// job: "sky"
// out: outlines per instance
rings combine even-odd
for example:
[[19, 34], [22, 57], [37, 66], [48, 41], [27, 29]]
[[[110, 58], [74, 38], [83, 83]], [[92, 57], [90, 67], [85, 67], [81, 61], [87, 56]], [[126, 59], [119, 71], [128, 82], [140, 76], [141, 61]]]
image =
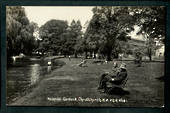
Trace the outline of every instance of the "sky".
[[[39, 27], [44, 24], [48, 21], [52, 19], [65, 20], [67, 20], [69, 24], [70, 24], [73, 19], [77, 21], [78, 20], [80, 20], [83, 27], [88, 20], [89, 22], [92, 17], [93, 13], [92, 12], [92, 8], [95, 6], [22, 6], [25, 8], [26, 14], [29, 20], [34, 22], [38, 24]], [[137, 35], [135, 34], [139, 31], [139, 27], [138, 26], [134, 26], [134, 28], [135, 30], [130, 33], [129, 36], [131, 36], [131, 38], [134, 38], [139, 40], [143, 40], [143, 36], [141, 35]]]
[[82, 25], [84, 25], [86, 21], [89, 21], [92, 17], [93, 13], [92, 12], [92, 8], [94, 7], [85, 6], [79, 7], [81, 6], [22, 6], [25, 8], [26, 14], [29, 20], [34, 22], [38, 24], [39, 27], [44, 24], [48, 21], [52, 19], [65, 20], [67, 20], [69, 24], [70, 24], [73, 19], [77, 21], [78, 20], [80, 20]]

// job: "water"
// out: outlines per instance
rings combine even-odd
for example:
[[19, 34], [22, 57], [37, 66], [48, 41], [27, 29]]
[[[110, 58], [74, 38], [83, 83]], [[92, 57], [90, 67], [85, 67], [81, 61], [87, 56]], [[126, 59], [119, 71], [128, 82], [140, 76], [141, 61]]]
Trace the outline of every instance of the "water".
[[35, 87], [38, 83], [46, 74], [51, 72], [52, 68], [52, 67], [47, 65], [47, 61], [41, 60], [37, 58], [31, 58], [24, 60], [20, 60], [13, 62], [13, 65], [7, 69], [7, 104], [9, 104], [15, 101], [19, 98], [25, 95], [31, 91], [31, 89]]

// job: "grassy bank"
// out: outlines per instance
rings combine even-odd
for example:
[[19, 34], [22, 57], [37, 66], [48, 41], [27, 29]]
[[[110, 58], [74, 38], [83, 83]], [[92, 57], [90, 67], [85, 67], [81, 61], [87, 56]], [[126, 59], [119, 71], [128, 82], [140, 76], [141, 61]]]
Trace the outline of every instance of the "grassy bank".
[[[11, 105], [20, 105], [29, 106], [27, 105], [36, 106], [93, 106], [98, 107], [102, 106], [119, 107], [161, 107], [164, 102], [164, 82], [161, 82], [155, 78], [159, 77], [164, 75], [164, 64], [160, 62], [142, 63], [142, 67], [138, 67], [131, 61], [124, 61], [127, 65], [128, 75], [128, 80], [125, 89], [131, 94], [127, 95], [111, 95], [104, 93], [99, 92], [97, 89], [100, 75], [106, 71], [110, 71], [113, 64], [113, 62], [108, 62], [108, 64], [92, 63], [95, 61], [91, 59], [87, 60], [87, 67], [80, 67], [76, 64], [80, 63], [80, 59], [71, 59], [71, 61], [65, 58], [59, 58], [67, 64], [62, 67], [57, 69], [46, 75], [45, 77], [32, 92], [16, 101]], [[109, 99], [107, 100], [122, 99], [126, 102], [121, 102], [111, 101], [107, 102], [101, 101], [88, 101], [88, 98], [92, 100], [93, 99]], [[74, 98], [76, 98], [79, 100], [74, 101]], [[87, 101], [85, 100], [82, 99], [87, 99]]]

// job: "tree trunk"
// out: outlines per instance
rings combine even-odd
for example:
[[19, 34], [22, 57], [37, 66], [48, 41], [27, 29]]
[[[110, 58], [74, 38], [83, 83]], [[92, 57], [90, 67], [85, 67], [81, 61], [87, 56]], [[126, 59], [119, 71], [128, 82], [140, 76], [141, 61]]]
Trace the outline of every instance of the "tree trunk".
[[149, 55], [149, 60], [152, 61], [152, 55]]
[[66, 54], [64, 54], [64, 57], [66, 57]]
[[75, 58], [79, 57], [77, 56], [77, 52], [75, 52], [74, 56], [75, 54]]
[[150, 48], [148, 48], [148, 56], [150, 61], [152, 61], [152, 49]]
[[117, 59], [118, 59], [119, 55], [118, 52], [114, 52], [113, 57]]
[[93, 55], [91, 54], [93, 54], [90, 50], [90, 57], [91, 59]]
[[96, 59], [96, 52], [94, 50], [94, 59]]
[[85, 51], [85, 57], [87, 60], [87, 51]]
[[107, 54], [107, 61], [111, 61], [111, 51], [108, 51]]

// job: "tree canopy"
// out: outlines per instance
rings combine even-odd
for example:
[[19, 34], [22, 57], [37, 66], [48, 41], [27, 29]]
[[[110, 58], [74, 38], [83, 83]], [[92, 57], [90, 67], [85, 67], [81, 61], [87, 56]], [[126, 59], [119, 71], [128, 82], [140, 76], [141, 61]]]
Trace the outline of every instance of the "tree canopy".
[[30, 54], [31, 54], [33, 50], [35, 47], [35, 37], [33, 35], [34, 31], [37, 26], [37, 24], [33, 23], [34, 22], [30, 23], [25, 13], [25, 9], [23, 7], [19, 6], [8, 6], [6, 9], [6, 28], [7, 46], [7, 53], [8, 57], [11, 57], [13, 55], [18, 55], [19, 53]]
[[[165, 7], [159, 6], [101, 6], [97, 6], [92, 9], [93, 15], [84, 34], [82, 31], [82, 26], [80, 20], [77, 21], [73, 20], [69, 25], [67, 21], [61, 20], [51, 19], [39, 28], [37, 24], [33, 22], [29, 22], [25, 12], [24, 8], [20, 6], [11, 6], [7, 7], [6, 14], [7, 15], [6, 22], [7, 44], [8, 56], [17, 55], [20, 53], [29, 54], [35, 50], [42, 52], [44, 54], [50, 52], [57, 55], [61, 54], [66, 56], [67, 55], [75, 55], [76, 58], [78, 54], [85, 52], [87, 59], [87, 53], [94, 54], [98, 53], [101, 54], [107, 58], [107, 60], [111, 60], [113, 56], [113, 58], [118, 58], [119, 53], [133, 53], [129, 48], [129, 43], [127, 43], [130, 38], [132, 38], [127, 35], [134, 30], [135, 24], [141, 28], [137, 34], [141, 34], [145, 37], [146, 41], [146, 49], [142, 51], [151, 59], [152, 59], [153, 52], [156, 48], [155, 40], [161, 43], [164, 43], [165, 35]], [[34, 36], [34, 32], [39, 31], [39, 40]]]
[[131, 15], [135, 18], [134, 24], [140, 26], [140, 30], [139, 30], [138, 34], [143, 34], [145, 36], [146, 42], [146, 47], [144, 51], [144, 52], [152, 61], [152, 55], [153, 55], [156, 48], [157, 48], [156, 41], [158, 41], [160, 43], [164, 43], [165, 37], [165, 25], [166, 20], [165, 15], [165, 7], [161, 6], [153, 6], [151, 7], [131, 7], [130, 10]]
[[85, 34], [85, 37], [87, 37], [88, 42], [90, 45], [91, 49], [92, 49], [97, 52], [97, 51], [107, 56], [107, 60], [111, 60], [111, 55], [113, 54], [114, 57], [118, 57], [118, 53], [120, 49], [121, 45], [120, 47], [119, 41], [127, 41], [128, 38], [127, 33], [128, 33], [127, 28], [131, 29], [133, 19], [131, 15], [129, 15], [129, 13], [127, 9], [129, 7], [117, 7], [107, 6], [103, 6], [101, 7], [97, 7], [93, 8], [93, 12], [94, 14], [92, 18]]
[[40, 36], [42, 40], [41, 40], [40, 44], [39, 49], [42, 53], [47, 52], [54, 52], [55, 50], [55, 53], [61, 52], [60, 51], [62, 48], [63, 43], [62, 43], [61, 39], [62, 41], [62, 36], [63, 34], [66, 30], [68, 26], [66, 21], [60, 20], [56, 20], [52, 19], [52, 20], [47, 21], [45, 24], [40, 27]]
[[132, 31], [134, 30], [132, 26], [137, 25], [140, 27], [140, 31], [136, 34], [138, 34], [142, 33], [146, 37], [147, 43], [146, 41], [147, 50], [146, 54], [151, 58], [152, 52], [151, 48], [156, 45], [155, 44], [155, 38], [156, 38], [161, 42], [165, 41], [164, 40], [165, 34], [165, 8], [160, 6], [149, 7], [139, 6], [135, 7], [129, 6], [118, 6], [114, 7], [110, 6], [102, 6], [98, 7], [94, 7], [93, 10], [93, 16], [87, 29], [85, 34], [86, 40], [86, 42], [90, 50], [101, 53], [107, 56], [107, 60], [111, 60], [111, 56], [116, 57], [114, 58], [118, 57], [118, 54], [123, 52], [130, 51], [125, 47], [129, 45], [127, 44], [129, 43], [123, 43], [129, 40], [130, 38], [127, 34]]

